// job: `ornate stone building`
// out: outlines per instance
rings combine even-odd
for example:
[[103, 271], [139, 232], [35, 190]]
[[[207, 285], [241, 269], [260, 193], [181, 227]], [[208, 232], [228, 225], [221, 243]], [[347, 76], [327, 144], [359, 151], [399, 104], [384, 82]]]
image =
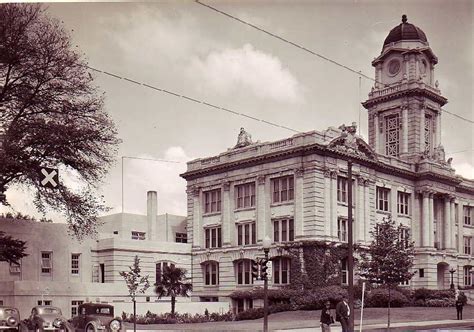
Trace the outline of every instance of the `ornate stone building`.
[[[347, 159], [353, 161], [354, 241], [363, 244], [370, 243], [370, 232], [377, 223], [389, 215], [406, 229], [406, 235], [410, 234], [416, 245], [415, 267], [416, 273], [408, 287], [448, 288], [450, 284], [450, 269], [455, 269], [454, 283], [463, 286], [472, 284], [471, 274], [474, 228], [474, 181], [456, 175], [450, 160], [446, 160], [441, 138], [442, 106], [448, 102], [441, 94], [435, 76], [435, 66], [438, 61], [421, 29], [408, 22], [405, 15], [401, 23], [391, 30], [384, 42], [382, 52], [372, 63], [375, 68], [375, 85], [363, 105], [368, 111], [369, 143], [356, 134], [356, 125], [303, 133], [275, 142], [253, 143], [249, 135], [242, 129], [235, 147], [214, 157], [192, 160], [183, 176], [188, 182], [188, 238], [192, 246], [194, 296], [202, 301], [224, 300], [232, 291], [253, 286], [251, 274], [251, 260], [262, 254], [261, 243], [266, 234], [275, 242], [269, 252], [273, 260], [270, 287], [277, 287], [291, 282], [289, 261], [281, 247], [283, 242], [307, 240], [347, 241]], [[251, 302], [242, 301], [234, 304], [240, 309], [252, 306]], [[343, 260], [341, 267], [343, 271], [346, 267]]]

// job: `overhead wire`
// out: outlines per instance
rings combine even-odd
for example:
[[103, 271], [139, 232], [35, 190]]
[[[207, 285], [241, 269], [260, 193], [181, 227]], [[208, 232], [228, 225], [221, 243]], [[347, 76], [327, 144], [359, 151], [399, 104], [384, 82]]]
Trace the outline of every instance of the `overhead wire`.
[[[196, 3], [211, 10], [227, 17], [250, 27], [270, 36], [300, 49], [317, 57], [349, 71], [373, 82], [380, 83], [375, 79], [361, 72], [347, 66], [341, 63], [299, 44], [265, 29], [221, 10], [203, 2], [199, 0], [195, 0], [195, 4]], [[469, 119], [448, 111], [443, 109], [440, 110], [455, 117], [468, 122], [474, 125], [474, 120]]]

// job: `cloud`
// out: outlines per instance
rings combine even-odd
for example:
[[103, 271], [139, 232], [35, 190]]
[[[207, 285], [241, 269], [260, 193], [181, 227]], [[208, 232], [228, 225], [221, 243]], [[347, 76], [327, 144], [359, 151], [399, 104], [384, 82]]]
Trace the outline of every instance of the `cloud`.
[[302, 101], [302, 86], [287, 68], [284, 68], [279, 58], [255, 49], [252, 45], [246, 44], [240, 48], [228, 48], [218, 51], [211, 51], [205, 58], [195, 57], [192, 61], [189, 70], [189, 75], [193, 77], [198, 77], [200, 86], [204, 86], [226, 96], [233, 95], [241, 89], [248, 91], [260, 98], [265, 99], [272, 99], [279, 102], [298, 103]]
[[[178, 175], [186, 171], [186, 161], [193, 159], [187, 155], [183, 148], [178, 146], [171, 146], [164, 152], [162, 157], [147, 155], [140, 155], [139, 158], [177, 161], [173, 162], [156, 161], [136, 159], [125, 159], [124, 170], [124, 211], [129, 213], [146, 214], [146, 199], [147, 191], [153, 190], [158, 192], [158, 214], [170, 213], [173, 214], [186, 215], [187, 208], [186, 189], [186, 181]], [[112, 212], [121, 212], [119, 208], [112, 210]]]

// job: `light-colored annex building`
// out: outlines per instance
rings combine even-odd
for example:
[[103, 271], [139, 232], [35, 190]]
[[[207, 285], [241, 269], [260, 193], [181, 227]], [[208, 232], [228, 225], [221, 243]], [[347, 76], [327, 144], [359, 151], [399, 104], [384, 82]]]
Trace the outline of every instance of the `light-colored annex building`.
[[[79, 243], [67, 234], [67, 224], [49, 223], [0, 218], [0, 228], [5, 234], [27, 242], [27, 256], [21, 260], [21, 266], [0, 262], [0, 304], [15, 306], [20, 309], [22, 319], [26, 318], [34, 305], [40, 304], [53, 305], [61, 308], [66, 317], [74, 315], [79, 304], [83, 302], [101, 302], [113, 304], [119, 316], [123, 309], [128, 313], [132, 312], [128, 291], [123, 278], [119, 275], [119, 271], [128, 271], [128, 267], [132, 265], [135, 255], [139, 256], [142, 273], [149, 276], [151, 286], [160, 278], [164, 265], [170, 264], [190, 270], [191, 266], [191, 245], [187, 243], [186, 218], [182, 216], [170, 215], [157, 215], [157, 201], [156, 192], [149, 192], [147, 199], [147, 215], [140, 215], [125, 213], [109, 215], [101, 218], [103, 224], [98, 231], [98, 239], [89, 239]], [[170, 310], [169, 298], [157, 302], [152, 286], [145, 294], [137, 299], [139, 312], [165, 312]], [[179, 311], [181, 303], [189, 300], [180, 298], [176, 307]], [[185, 308], [192, 311], [197, 308]]]
[[[188, 239], [192, 246], [193, 283], [195, 300], [206, 301], [228, 301], [228, 296], [233, 290], [253, 287], [250, 266], [251, 260], [262, 255], [262, 239], [267, 235], [274, 241], [269, 254], [273, 262], [270, 287], [278, 287], [291, 282], [289, 261], [281, 247], [282, 242], [308, 240], [347, 241], [347, 159], [352, 159], [354, 179], [354, 238], [356, 243], [367, 244], [371, 241], [370, 232], [377, 223], [389, 215], [404, 226], [415, 242], [416, 252], [414, 269], [416, 273], [409, 287], [449, 288], [451, 267], [455, 269], [454, 283], [463, 286], [472, 284], [470, 269], [473, 264], [474, 208], [474, 181], [456, 175], [450, 160], [446, 160], [441, 141], [442, 108], [448, 101], [442, 95], [435, 77], [435, 66], [438, 61], [421, 29], [407, 22], [404, 16], [402, 23], [391, 30], [384, 42], [382, 52], [373, 62], [376, 82], [363, 106], [368, 110], [369, 138], [367, 143], [357, 134], [355, 125], [303, 133], [276, 142], [254, 143], [243, 129], [235, 147], [216, 156], [191, 161], [182, 177], [187, 180], [188, 206]], [[251, 301], [241, 301], [233, 304], [240, 309], [252, 306]], [[344, 260], [341, 269], [346, 269]]]

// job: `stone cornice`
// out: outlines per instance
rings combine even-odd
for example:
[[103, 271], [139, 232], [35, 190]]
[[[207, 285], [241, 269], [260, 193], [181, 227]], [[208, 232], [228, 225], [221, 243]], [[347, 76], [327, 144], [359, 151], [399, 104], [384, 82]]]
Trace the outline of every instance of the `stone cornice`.
[[363, 106], [367, 109], [374, 105], [378, 104], [382, 102], [388, 101], [406, 96], [418, 96], [416, 97], [422, 96], [430, 98], [437, 102], [442, 106], [448, 102], [447, 98], [444, 97], [426, 88], [418, 87], [413, 88], [401, 89], [392, 93], [389, 93], [384, 95], [373, 97], [362, 103]]

